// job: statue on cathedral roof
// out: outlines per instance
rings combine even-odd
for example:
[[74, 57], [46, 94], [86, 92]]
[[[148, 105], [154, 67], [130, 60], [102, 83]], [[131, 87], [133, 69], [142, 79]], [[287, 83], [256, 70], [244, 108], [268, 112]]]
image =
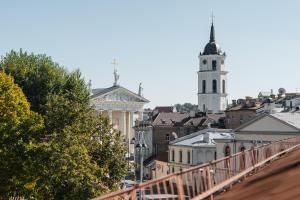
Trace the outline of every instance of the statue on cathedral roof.
[[120, 74], [118, 74], [116, 69], [114, 69], [114, 74], [113, 72], [114, 76], [114, 86], [117, 86], [118, 85], [119, 75]]
[[142, 96], [142, 92], [143, 88], [142, 87], [142, 83], [140, 82], [139, 86], [138, 95], [141, 96]]

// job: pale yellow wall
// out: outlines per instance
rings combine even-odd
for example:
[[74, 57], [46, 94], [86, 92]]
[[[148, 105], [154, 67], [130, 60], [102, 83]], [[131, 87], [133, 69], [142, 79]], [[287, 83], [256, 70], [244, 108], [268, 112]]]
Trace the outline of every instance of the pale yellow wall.
[[[191, 147], [177, 146], [173, 145], [175, 146], [169, 146], [169, 162], [172, 162], [186, 164], [192, 164], [192, 149]], [[178, 162], [180, 161], [179, 158], [179, 151], [182, 150], [182, 162]], [[175, 154], [175, 159], [176, 160], [172, 161], [172, 150], [174, 150]], [[188, 163], [188, 158], [187, 154], [188, 150], [190, 153], [190, 163]]]
[[167, 175], [169, 170], [168, 164], [167, 162], [159, 161], [156, 160], [155, 163], [155, 170], [152, 170], [152, 177], [155, 178], [159, 178]]
[[298, 131], [291, 127], [287, 125], [286, 125], [279, 121], [268, 116], [266, 116], [262, 118], [241, 129], [239, 132], [248, 131], [260, 131], [260, 132], [264, 131], [273, 132], [271, 131], [278, 132], [298, 132]]

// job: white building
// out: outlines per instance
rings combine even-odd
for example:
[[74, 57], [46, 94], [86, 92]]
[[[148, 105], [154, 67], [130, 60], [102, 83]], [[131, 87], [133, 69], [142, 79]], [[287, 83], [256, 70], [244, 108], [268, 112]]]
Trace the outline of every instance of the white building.
[[212, 22], [210, 33], [210, 38], [209, 43], [207, 43], [202, 54], [200, 51], [199, 58], [198, 85], [198, 106], [199, 110], [204, 112], [206, 111], [210, 113], [218, 113], [226, 110], [227, 106], [227, 71], [225, 71], [225, 64], [226, 54], [222, 52], [220, 46], [216, 43], [215, 38], [214, 26]]
[[216, 146], [215, 139], [234, 139], [230, 129], [214, 129], [210, 128], [208, 129], [204, 129], [177, 139], [170, 142], [169, 147], [169, 157], [168, 155], [169, 172], [171, 173], [179, 171], [189, 167], [205, 163], [216, 159], [217, 157]]
[[215, 140], [217, 143], [217, 158], [221, 158], [225, 156], [239, 152], [243, 149], [248, 149], [260, 145], [292, 137], [299, 136], [300, 134], [300, 112], [281, 112], [283, 113], [266, 114], [262, 114], [240, 126], [234, 130], [235, 135], [235, 139], [219, 139]]
[[150, 102], [141, 95], [141, 86], [140, 86], [138, 94], [131, 91], [123, 87], [118, 84], [119, 75], [117, 74], [115, 69], [114, 76], [115, 80], [113, 86], [108, 88], [100, 88], [92, 90], [91, 99], [91, 104], [104, 116], [108, 117], [110, 121], [114, 126], [114, 128], [120, 131], [124, 136], [130, 147], [130, 153], [133, 154], [133, 145], [130, 145], [130, 141], [134, 136], [134, 129], [133, 131], [134, 121], [137, 119], [142, 120], [143, 118], [144, 104]]

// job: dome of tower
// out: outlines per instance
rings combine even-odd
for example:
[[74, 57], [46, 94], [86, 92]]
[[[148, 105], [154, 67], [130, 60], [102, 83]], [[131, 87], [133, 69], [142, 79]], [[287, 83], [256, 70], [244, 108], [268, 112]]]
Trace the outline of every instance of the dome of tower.
[[204, 55], [213, 55], [218, 54], [216, 55], [221, 55], [222, 52], [220, 46], [215, 42], [211, 42], [207, 43], [204, 49], [203, 54]]
[[216, 43], [215, 39], [215, 35], [214, 26], [212, 22], [210, 33], [210, 40], [206, 45], [205, 47], [202, 55], [221, 55], [222, 53], [220, 46]]

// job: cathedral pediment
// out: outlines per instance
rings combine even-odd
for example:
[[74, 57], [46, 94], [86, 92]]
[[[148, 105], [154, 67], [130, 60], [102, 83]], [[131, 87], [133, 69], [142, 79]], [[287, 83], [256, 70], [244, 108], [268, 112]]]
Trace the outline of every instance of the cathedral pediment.
[[134, 102], [147, 103], [150, 101], [143, 97], [125, 88], [118, 86], [113, 86], [113, 87], [102, 89], [94, 89], [91, 97], [92, 101], [97, 102]]

